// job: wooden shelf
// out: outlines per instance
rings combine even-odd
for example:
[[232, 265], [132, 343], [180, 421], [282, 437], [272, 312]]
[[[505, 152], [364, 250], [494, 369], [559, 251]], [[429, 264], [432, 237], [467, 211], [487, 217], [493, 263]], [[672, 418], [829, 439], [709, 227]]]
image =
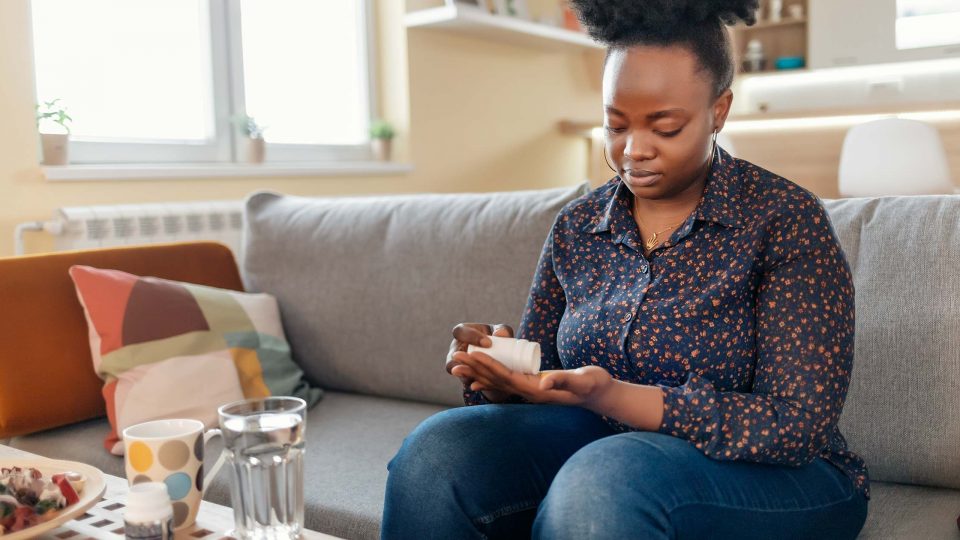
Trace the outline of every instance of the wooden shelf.
[[805, 18], [794, 18], [784, 19], [778, 22], [764, 21], [759, 21], [755, 24], [751, 26], [743, 25], [737, 25], [734, 29], [738, 31], [749, 32], [749, 31], [758, 30], [780, 28], [803, 25], [807, 23], [807, 19]]
[[404, 18], [404, 23], [407, 28], [418, 28], [448, 30], [470, 35], [493, 42], [504, 42], [541, 49], [546, 51], [561, 52], [604, 49], [603, 45], [595, 41], [586, 34], [514, 17], [491, 14], [478, 6], [455, 4], [419, 10], [407, 13]]
[[752, 78], [756, 78], [768, 76], [801, 73], [805, 73], [811, 71], [807, 66], [802, 68], [786, 69], [776, 70], [778, 69], [770, 69], [754, 72], [749, 72], [739, 71], [735, 74], [738, 81], [743, 81]]
[[[837, 108], [824, 108], [789, 111], [745, 113], [728, 115], [727, 121], [732, 123], [744, 121], [791, 120], [814, 118], [877, 115], [923, 113], [960, 112], [960, 100], [945, 101], [910, 104], [906, 103], [858, 108], [849, 107]], [[602, 120], [591, 121], [584, 119], [567, 119], [559, 122], [558, 127], [560, 132], [565, 135], [590, 138], [593, 129], [602, 127]]]
[[560, 132], [565, 135], [570, 135], [590, 138], [592, 135], [592, 130], [595, 128], [602, 127], [602, 120], [598, 120], [593, 122], [585, 120], [571, 120], [561, 120], [558, 125]]
[[952, 111], [960, 110], [960, 100], [909, 104], [911, 103], [903, 103], [857, 108], [852, 107], [834, 108], [822, 108], [793, 111], [762, 112], [735, 114], [731, 114], [727, 121], [785, 120], [807, 118], [847, 116], [901, 114]]
[[[804, 58], [805, 62], [809, 62], [809, 51], [808, 36], [809, 25], [807, 16], [795, 17], [787, 16], [775, 23], [767, 19], [762, 19], [752, 26], [738, 25], [731, 28], [730, 36], [735, 58], [736, 74], [738, 80], [748, 77], [761, 76], [802, 71], [806, 68], [782, 70], [775, 69], [775, 63], [778, 58], [799, 56]], [[761, 45], [766, 67], [763, 71], [744, 71], [744, 57], [750, 41], [758, 41]], [[796, 6], [801, 6], [803, 13], [809, 13], [809, 0], [784, 0], [783, 10], [785, 14]], [[768, 12], [769, 2], [761, 1], [764, 13]]]

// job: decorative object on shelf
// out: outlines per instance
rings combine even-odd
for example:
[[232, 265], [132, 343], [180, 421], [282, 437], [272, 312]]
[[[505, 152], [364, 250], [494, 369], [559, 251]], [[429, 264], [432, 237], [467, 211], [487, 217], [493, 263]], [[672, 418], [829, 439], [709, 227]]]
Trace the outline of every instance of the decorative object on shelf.
[[389, 122], [382, 120], [377, 120], [372, 123], [370, 128], [371, 146], [375, 156], [380, 161], [389, 161], [391, 157], [392, 141], [395, 135], [395, 131], [393, 127]]
[[768, 20], [775, 23], [780, 22], [782, 18], [783, 0], [769, 0], [769, 5]]
[[[492, 14], [488, 12], [487, 0], [481, 0], [481, 8], [447, 0], [443, 7], [430, 7], [408, 11], [404, 16], [404, 26], [409, 29], [419, 28], [440, 30], [457, 33], [468, 33], [484, 41], [502, 41], [551, 53], [563, 53], [604, 50], [604, 46], [576, 27], [567, 28], [561, 15], [563, 4], [558, 0], [551, 0], [552, 10], [548, 6], [547, 0], [537, 0], [537, 4], [526, 2], [530, 7], [530, 19]], [[548, 20], [555, 21], [555, 25], [544, 24], [544, 13]], [[571, 15], [571, 23], [576, 23], [576, 17]]]
[[748, 43], [746, 53], [744, 54], [743, 71], [746, 72], [758, 72], [764, 70], [766, 62], [763, 49], [763, 44], [757, 39], [751, 39]]
[[497, 14], [497, 9], [496, 0], [480, 0], [480, 2], [485, 9], [491, 14]]
[[58, 98], [51, 101], [44, 101], [42, 105], [36, 104], [35, 109], [37, 126], [41, 139], [43, 165], [66, 165], [69, 160], [69, 136], [71, 132], [69, 124], [73, 121]]
[[497, 14], [521, 18], [525, 19], [529, 19], [529, 11], [527, 5], [526, 0], [494, 0], [495, 8]]
[[234, 122], [238, 129], [246, 136], [246, 150], [245, 154], [247, 163], [258, 164], [263, 163], [265, 159], [266, 148], [263, 136], [266, 126], [262, 126], [257, 123], [253, 117], [245, 115], [234, 118]]
[[494, 0], [445, 0], [445, 5], [449, 6], [462, 5], [480, 8], [494, 15], [496, 11]]
[[[765, 72], [773, 73], [778, 70], [804, 68], [810, 56], [809, 41], [809, 22], [806, 14], [810, 11], [808, 2], [813, 0], [760, 0], [756, 5], [757, 23], [752, 25], [740, 24], [730, 27], [735, 47], [735, 61], [739, 74], [747, 74]], [[783, 57], [783, 62], [776, 62]]]
[[805, 67], [805, 59], [801, 56], [783, 56], [785, 57], [780, 57], [775, 60], [774, 66], [776, 70], [781, 70], [800, 69]]
[[566, 29], [579, 32], [583, 32], [583, 29], [575, 12], [571, 6], [566, 3], [563, 8], [563, 25]]

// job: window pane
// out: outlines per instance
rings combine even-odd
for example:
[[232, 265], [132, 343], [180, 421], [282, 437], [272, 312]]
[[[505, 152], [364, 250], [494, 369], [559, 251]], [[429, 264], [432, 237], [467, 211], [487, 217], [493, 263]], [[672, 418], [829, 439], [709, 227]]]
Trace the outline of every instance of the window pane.
[[241, 0], [242, 35], [245, 105], [248, 114], [267, 127], [265, 138], [272, 143], [317, 144], [361, 144], [367, 140], [368, 109], [366, 52], [360, 40], [364, 39], [361, 0], [318, 1], [314, 0]]
[[896, 43], [898, 49], [908, 49], [948, 45], [960, 42], [960, 0], [897, 0]]
[[204, 141], [214, 137], [209, 14], [208, 1], [202, 0], [32, 0], [38, 102], [61, 98], [73, 119], [73, 133], [77, 138]]

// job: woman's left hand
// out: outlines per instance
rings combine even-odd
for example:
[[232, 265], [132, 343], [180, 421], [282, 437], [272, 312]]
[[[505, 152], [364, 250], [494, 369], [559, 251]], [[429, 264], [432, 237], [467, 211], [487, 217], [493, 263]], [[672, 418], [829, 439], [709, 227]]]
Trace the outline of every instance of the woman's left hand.
[[475, 375], [475, 379], [470, 388], [474, 390], [497, 390], [521, 396], [531, 403], [539, 403], [573, 405], [588, 407], [599, 400], [613, 385], [613, 379], [607, 371], [598, 366], [587, 366], [569, 370], [557, 370], [543, 371], [539, 375], [527, 374], [512, 370], [482, 352], [476, 351], [462, 356], [463, 362], [469, 366]]

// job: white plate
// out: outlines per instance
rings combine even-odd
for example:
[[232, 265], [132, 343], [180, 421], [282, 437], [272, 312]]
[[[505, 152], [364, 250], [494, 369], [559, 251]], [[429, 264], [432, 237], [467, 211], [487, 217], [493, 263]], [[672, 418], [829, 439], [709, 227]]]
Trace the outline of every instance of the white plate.
[[1, 540], [17, 540], [31, 538], [58, 527], [80, 515], [93, 506], [102, 498], [106, 488], [105, 480], [102, 472], [96, 468], [82, 463], [41, 458], [32, 459], [0, 459], [0, 468], [18, 467], [23, 468], [34, 468], [40, 471], [47, 480], [55, 474], [71, 471], [82, 474], [85, 478], [85, 484], [82, 491], [78, 494], [80, 501], [63, 509], [52, 519], [20, 531], [0, 535]]

